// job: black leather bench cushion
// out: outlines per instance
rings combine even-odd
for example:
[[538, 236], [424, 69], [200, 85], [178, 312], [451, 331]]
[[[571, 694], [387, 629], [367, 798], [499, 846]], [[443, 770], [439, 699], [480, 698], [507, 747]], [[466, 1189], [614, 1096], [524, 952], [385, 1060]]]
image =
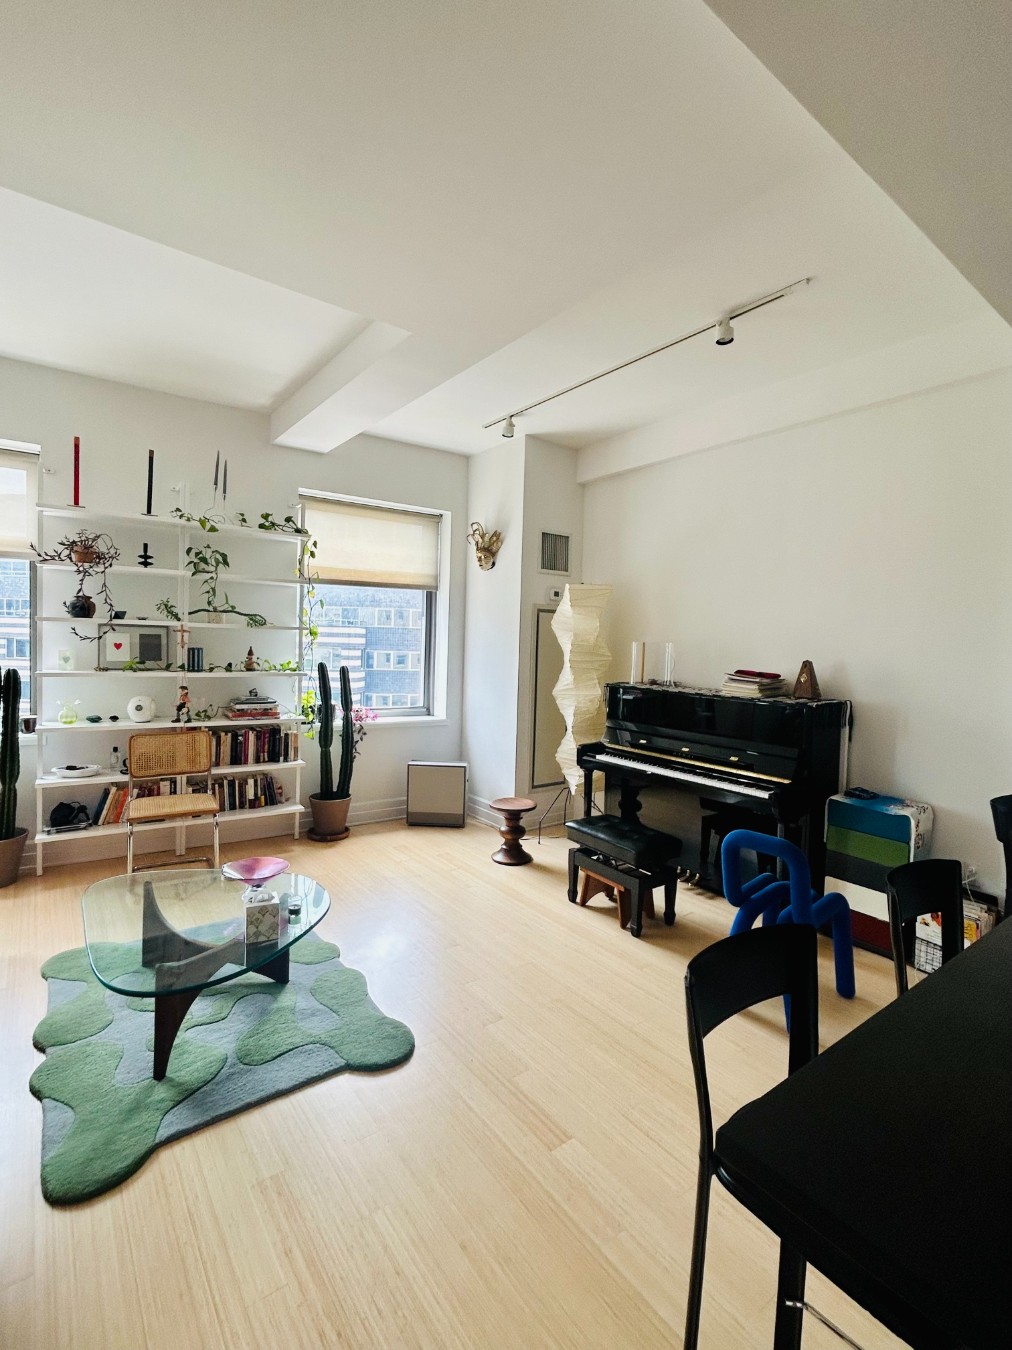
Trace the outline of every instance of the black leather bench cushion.
[[682, 846], [678, 838], [635, 822], [626, 821], [616, 816], [604, 815], [574, 819], [566, 822], [567, 836], [576, 843], [638, 868], [658, 865], [678, 857]]

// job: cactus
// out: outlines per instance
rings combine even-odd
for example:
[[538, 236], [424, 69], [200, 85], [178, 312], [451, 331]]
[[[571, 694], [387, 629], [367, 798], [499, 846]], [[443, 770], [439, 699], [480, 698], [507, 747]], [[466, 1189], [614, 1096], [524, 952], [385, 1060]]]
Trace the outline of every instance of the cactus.
[[341, 753], [339, 771], [335, 794], [338, 799], [349, 797], [351, 793], [351, 783], [354, 755], [354, 731], [352, 711], [352, 698], [349, 668], [343, 664], [340, 668], [340, 687], [342, 714]]
[[20, 770], [20, 760], [18, 731], [21, 691], [20, 675], [16, 669], [10, 668], [4, 673], [0, 689], [0, 703], [2, 707], [2, 724], [0, 728], [0, 839], [7, 840], [13, 838], [16, 832], [17, 800], [17, 783]]
[[335, 719], [328, 666], [322, 662], [318, 664], [319, 706], [320, 789], [318, 796], [326, 800], [339, 800], [350, 796], [354, 751], [354, 727], [352, 711], [352, 698], [349, 668], [345, 665], [340, 666], [340, 694], [342, 713], [340, 760], [336, 788], [334, 782], [332, 752]]
[[333, 767], [331, 750], [333, 742], [334, 715], [328, 666], [321, 661], [318, 666], [319, 700], [319, 730], [318, 737], [320, 752], [320, 786], [319, 795], [321, 799], [332, 800], [336, 797], [333, 786]]

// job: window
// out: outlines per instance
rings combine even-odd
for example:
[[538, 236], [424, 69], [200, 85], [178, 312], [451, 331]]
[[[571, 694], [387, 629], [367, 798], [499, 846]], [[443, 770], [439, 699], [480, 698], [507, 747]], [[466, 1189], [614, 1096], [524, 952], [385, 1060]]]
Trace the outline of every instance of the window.
[[38, 466], [38, 454], [22, 449], [14, 449], [0, 443], [0, 649], [4, 654], [4, 666], [18, 669], [22, 683], [21, 713], [30, 713], [32, 704], [32, 601], [33, 565], [29, 559], [29, 540], [34, 535]]
[[318, 574], [315, 657], [331, 666], [349, 665], [355, 697], [364, 707], [406, 714], [431, 712], [435, 599], [438, 582], [440, 516], [436, 513], [366, 505], [305, 493], [302, 498], [307, 528], [317, 543], [314, 565]]

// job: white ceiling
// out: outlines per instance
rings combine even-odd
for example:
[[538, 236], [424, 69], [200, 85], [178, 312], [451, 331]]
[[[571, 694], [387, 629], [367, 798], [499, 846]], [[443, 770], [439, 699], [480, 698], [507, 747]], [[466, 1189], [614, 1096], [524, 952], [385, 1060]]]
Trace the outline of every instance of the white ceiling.
[[272, 435], [279, 443], [326, 451], [362, 430], [471, 453], [496, 442], [482, 423], [807, 274], [816, 279], [806, 291], [740, 321], [735, 345], [719, 352], [702, 338], [526, 418], [524, 429], [582, 446], [620, 429], [947, 327], [987, 311], [986, 303], [700, 0], [584, 0], [517, 0], [498, 6], [319, 0], [261, 10], [254, 24], [243, 0], [133, 2], [7, 0], [3, 23], [5, 76], [0, 92], [0, 245], [14, 261], [0, 289], [0, 353], [240, 406], [270, 408]]

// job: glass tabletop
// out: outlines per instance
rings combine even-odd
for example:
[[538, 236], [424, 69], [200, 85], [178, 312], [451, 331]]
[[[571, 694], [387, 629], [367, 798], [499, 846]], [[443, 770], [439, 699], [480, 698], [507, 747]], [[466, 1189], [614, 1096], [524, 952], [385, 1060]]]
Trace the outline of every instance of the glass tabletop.
[[[288, 873], [276, 877], [255, 891], [258, 902], [275, 896], [280, 902], [279, 935], [264, 941], [246, 942], [246, 883], [223, 877], [219, 872], [169, 869], [103, 879], [87, 888], [82, 898], [85, 939], [92, 970], [103, 985], [120, 994], [148, 997], [210, 987], [271, 964], [321, 921], [331, 907], [328, 892], [310, 877]], [[301, 904], [296, 914], [288, 913], [289, 901]]]

